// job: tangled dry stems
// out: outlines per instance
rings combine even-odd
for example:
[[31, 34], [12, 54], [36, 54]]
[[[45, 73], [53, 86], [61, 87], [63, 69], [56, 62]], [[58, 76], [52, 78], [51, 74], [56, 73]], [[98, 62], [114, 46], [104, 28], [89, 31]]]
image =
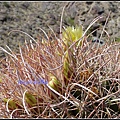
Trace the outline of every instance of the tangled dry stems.
[[[6, 118], [118, 118], [120, 113], [120, 105], [119, 101], [120, 93], [120, 56], [120, 44], [115, 42], [110, 44], [107, 43], [101, 47], [99, 44], [94, 46], [92, 43], [87, 41], [88, 38], [86, 34], [88, 29], [101, 17], [97, 17], [84, 33], [81, 39], [72, 43], [65, 52], [64, 45], [62, 38], [53, 37], [51, 41], [46, 33], [47, 41], [44, 37], [42, 41], [37, 40], [36, 42], [33, 38], [26, 33], [21, 31], [18, 31], [27, 34], [33, 41], [25, 42], [24, 46], [19, 46], [19, 53], [14, 53], [7, 45], [7, 50], [0, 48], [9, 55], [1, 61], [1, 72], [0, 70], [1, 78], [0, 84], [1, 99], [1, 112], [0, 116]], [[41, 78], [48, 82], [45, 84], [18, 84], [18, 80], [29, 81], [27, 80], [31, 80], [35, 81]], [[68, 51], [68, 57], [66, 60], [69, 64], [69, 68], [67, 76], [64, 73], [64, 61], [66, 57]], [[59, 81], [59, 84], [55, 84], [53, 89], [49, 84], [52, 75]], [[80, 46], [76, 46], [77, 42], [81, 41], [82, 39], [82, 43]]]

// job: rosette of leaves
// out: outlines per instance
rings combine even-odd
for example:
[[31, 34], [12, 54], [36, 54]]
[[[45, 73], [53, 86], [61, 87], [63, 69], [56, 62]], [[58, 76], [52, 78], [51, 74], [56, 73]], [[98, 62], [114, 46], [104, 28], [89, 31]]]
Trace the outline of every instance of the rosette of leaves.
[[67, 26], [69, 27], [65, 28], [62, 34], [62, 38], [67, 47], [68, 47], [74, 42], [78, 40], [82, 37], [83, 33], [83, 30], [81, 25], [79, 26], [75, 26], [77, 27], [71, 26]]

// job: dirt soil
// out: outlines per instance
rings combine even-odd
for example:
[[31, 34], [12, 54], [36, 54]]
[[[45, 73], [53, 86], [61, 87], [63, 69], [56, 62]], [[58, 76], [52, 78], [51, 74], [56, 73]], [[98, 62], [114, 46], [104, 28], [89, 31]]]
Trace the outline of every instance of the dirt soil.
[[[9, 34], [10, 31], [15, 30], [20, 30], [25, 32], [32, 36], [35, 39], [42, 38], [43, 34], [43, 33], [40, 28], [41, 28], [47, 32], [49, 32], [51, 27], [55, 32], [59, 34], [59, 29], [62, 10], [65, 4], [66, 6], [67, 4], [63, 17], [63, 24], [64, 26], [73, 25], [78, 25], [82, 24], [83, 25], [83, 29], [85, 32], [85, 30], [88, 26], [95, 18], [99, 16], [103, 16], [103, 18], [98, 21], [91, 27], [91, 31], [98, 29], [97, 31], [92, 34], [92, 35], [96, 37], [100, 37], [101, 33], [101, 30], [103, 30], [103, 26], [106, 24], [105, 28], [106, 34], [104, 31], [103, 37], [108, 36], [113, 40], [117, 38], [120, 38], [120, 3], [119, 1], [107, 2], [102, 1], [98, 2], [92, 2], [94, 1], [89, 2], [85, 1], [83, 2], [77, 1], [79, 2], [57, 2], [59, 1], [53, 2], [18, 2], [13, 1], [11, 2], [0, 2], [0, 46], [6, 49], [6, 45], [7, 45], [13, 50], [18, 51], [18, 48], [19, 44], [24, 44], [25, 40], [29, 40], [28, 36], [20, 32], [11, 32], [11, 34]], [[4, 52], [0, 50], [0, 57], [1, 57], [5, 56]], [[106, 22], [108, 15], [109, 17], [107, 23]]]

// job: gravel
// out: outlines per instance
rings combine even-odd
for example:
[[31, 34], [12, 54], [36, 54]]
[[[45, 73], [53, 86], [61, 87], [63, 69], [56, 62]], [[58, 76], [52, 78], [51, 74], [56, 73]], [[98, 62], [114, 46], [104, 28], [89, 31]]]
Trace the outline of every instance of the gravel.
[[[105, 29], [113, 41], [116, 38], [120, 38], [120, 3], [119, 1], [107, 2], [102, 1], [100, 2], [95, 2], [91, 1], [91, 2], [86, 1], [82, 2], [78, 1], [79, 2], [56, 2], [58, 1], [50, 2], [30, 2], [32, 1], [26, 2], [12, 2], [0, 2], [0, 46], [6, 49], [6, 45], [7, 45], [13, 50], [18, 51], [18, 49], [19, 45], [24, 43], [25, 40], [29, 40], [28, 36], [22, 33], [18, 32], [13, 32], [9, 34], [10, 31], [15, 30], [20, 30], [25, 32], [32, 36], [35, 39], [42, 38], [40, 37], [44, 35], [43, 32], [39, 29], [41, 28], [47, 32], [47, 33], [50, 32], [50, 26], [55, 32], [55, 33], [59, 34], [59, 29], [62, 10], [65, 4], [67, 5], [65, 9], [64, 15], [63, 18], [63, 24], [64, 26], [73, 25], [78, 25], [82, 24], [83, 26], [84, 31], [88, 26], [95, 18], [99, 16], [103, 16], [103, 18], [96, 22], [91, 28], [89, 32], [94, 31], [92, 30], [99, 29], [91, 35], [95, 37], [100, 37], [104, 24], [105, 26], [106, 19], [110, 13], [110, 15]], [[1, 57], [5, 56], [4, 52], [0, 50], [0, 57]], [[103, 37], [103, 39], [105, 39], [107, 35], [104, 32]]]

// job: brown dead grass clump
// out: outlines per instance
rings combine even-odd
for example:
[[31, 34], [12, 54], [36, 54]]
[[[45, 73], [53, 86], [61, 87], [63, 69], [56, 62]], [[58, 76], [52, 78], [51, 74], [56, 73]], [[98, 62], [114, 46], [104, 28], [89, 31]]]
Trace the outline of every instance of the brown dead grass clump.
[[[48, 34], [42, 41], [37, 40], [37, 41], [30, 37], [30, 42], [25, 42], [24, 46], [19, 46], [19, 53], [13, 52], [7, 45], [7, 50], [0, 48], [9, 55], [1, 60], [0, 81], [0, 96], [1, 102], [0, 106], [1, 108], [0, 117], [7, 118], [117, 118], [120, 113], [120, 73], [120, 50], [119, 43], [113, 43], [109, 44], [106, 42], [102, 47], [98, 44], [94, 47], [93, 43], [87, 41], [89, 35], [87, 35], [87, 30], [79, 36], [81, 28], [75, 33], [70, 28], [62, 31], [64, 31], [61, 38], [53, 37], [51, 41]], [[97, 18], [88, 28], [88, 29], [99, 19]], [[63, 35], [67, 33], [67, 38]], [[74, 39], [74, 35], [79, 37]], [[23, 33], [25, 32], [19, 31]]]

